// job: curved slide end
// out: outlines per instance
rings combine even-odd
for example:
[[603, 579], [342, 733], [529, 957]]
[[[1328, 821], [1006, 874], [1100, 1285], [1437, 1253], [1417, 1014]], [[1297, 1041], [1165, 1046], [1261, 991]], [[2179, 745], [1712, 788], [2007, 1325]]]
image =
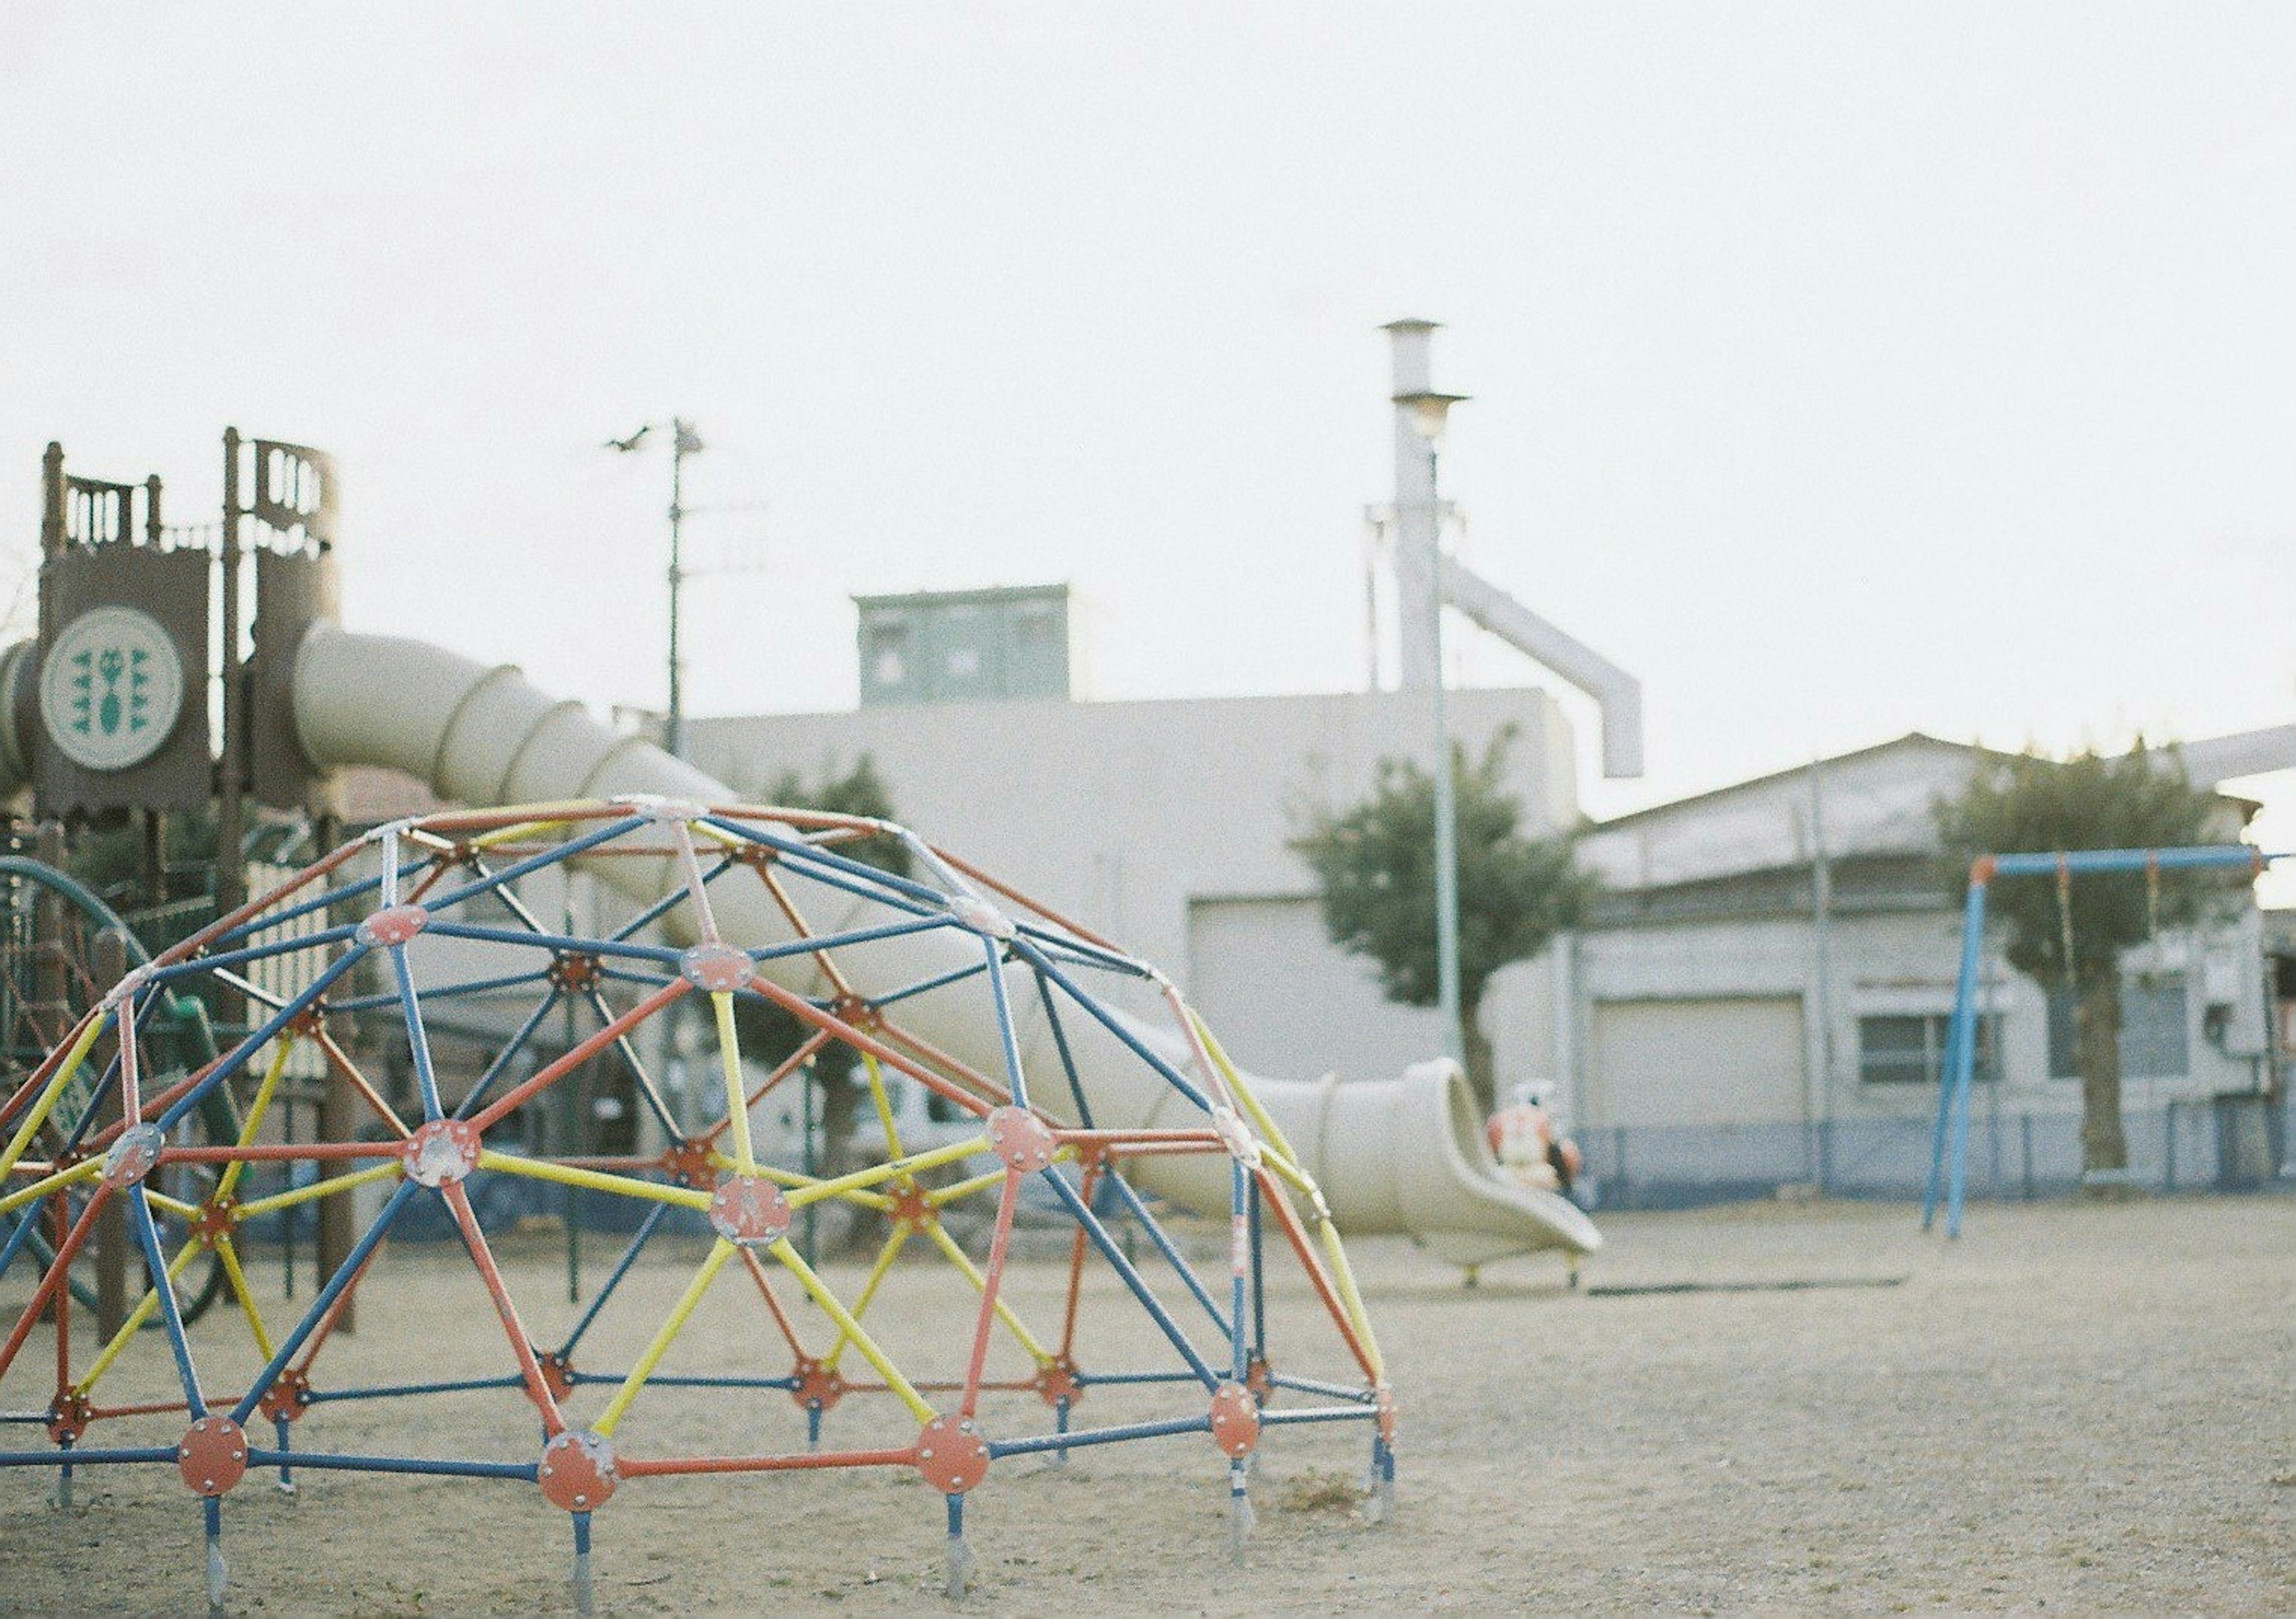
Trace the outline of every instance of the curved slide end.
[[[1450, 1262], [1472, 1266], [1513, 1255], [1546, 1251], [1587, 1255], [1602, 1247], [1603, 1237], [1582, 1209], [1557, 1194], [1521, 1186], [1504, 1178], [1488, 1149], [1473, 1098], [1457, 1065], [1445, 1058], [1414, 1066], [1395, 1082], [1306, 1086], [1261, 1080], [1259, 1092], [1298, 1144], [1303, 1135], [1316, 1142], [1312, 1167], [1343, 1231], [1405, 1232]], [[1321, 1116], [1296, 1129], [1289, 1114], [1305, 1104]]]

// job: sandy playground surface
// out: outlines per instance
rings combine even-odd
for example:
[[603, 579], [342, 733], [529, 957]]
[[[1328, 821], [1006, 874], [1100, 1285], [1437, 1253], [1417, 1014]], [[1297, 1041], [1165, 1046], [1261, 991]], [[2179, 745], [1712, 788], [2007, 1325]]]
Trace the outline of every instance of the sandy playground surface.
[[[970, 1507], [979, 1582], [962, 1613], [2290, 1613], [2296, 1597], [2296, 1199], [1975, 1207], [1957, 1249], [1922, 1238], [1903, 1206], [1763, 1206], [1605, 1220], [1611, 1246], [1568, 1296], [1553, 1259], [1492, 1267], [1476, 1292], [1401, 1243], [1359, 1244], [1357, 1258], [1403, 1405], [1398, 1522], [1368, 1526], [1356, 1507], [1366, 1438], [1357, 1425], [1277, 1430], [1264, 1443], [1255, 1484], [1260, 1525], [1242, 1568], [1227, 1560], [1222, 1466], [1201, 1434], [1078, 1453], [1064, 1472], [1027, 1456], [1001, 1460]], [[940, 1502], [906, 1472], [635, 1481], [597, 1516], [597, 1596], [602, 1614], [942, 1612]], [[517, 1613], [567, 1610], [568, 1523], [528, 1484], [310, 1473], [291, 1501], [252, 1475], [226, 1502], [235, 1613]], [[50, 1509], [46, 1469], [0, 1473], [0, 1607], [11, 1612], [198, 1612], [198, 1511], [169, 1469], [84, 1471], [75, 1513]], [[365, 1294], [359, 1331], [321, 1362], [327, 1380], [495, 1369], [499, 1331], [458, 1252], [399, 1247]], [[531, 1455], [538, 1430], [521, 1398], [500, 1394], [319, 1408], [299, 1442], [356, 1451], [414, 1419], [434, 1454]], [[628, 1451], [790, 1442], [800, 1421], [783, 1394], [749, 1395], [739, 1407], [668, 1389], [646, 1394], [621, 1432]], [[879, 1309], [896, 1355], [946, 1347], [961, 1282], [905, 1260]], [[667, 1370], [758, 1365], [755, 1311], [715, 1294]], [[507, 1268], [539, 1339], [570, 1321], [550, 1238], [511, 1242]], [[690, 1273], [692, 1246], [635, 1271], [625, 1342], [642, 1338]], [[833, 1412], [831, 1441], [903, 1443], [914, 1427], [882, 1396]], [[1092, 1297], [1100, 1364], [1149, 1346], [1105, 1288]], [[1021, 1313], [1055, 1325], [1062, 1266], [1033, 1260], [1014, 1273]], [[1079, 1425], [1180, 1406], [1101, 1389], [1078, 1411]], [[1316, 1327], [1310, 1297], [1294, 1279], [1276, 1304], [1279, 1345]], [[4, 1391], [11, 1407], [45, 1399], [37, 1340]], [[1890, 1284], [1701, 1291], [1620, 1291], [1679, 1282]], [[987, 1424], [1043, 1426], [1032, 1396], [1005, 1396]], [[121, 1388], [164, 1386], [157, 1344]], [[245, 1334], [218, 1312], [201, 1334]]]

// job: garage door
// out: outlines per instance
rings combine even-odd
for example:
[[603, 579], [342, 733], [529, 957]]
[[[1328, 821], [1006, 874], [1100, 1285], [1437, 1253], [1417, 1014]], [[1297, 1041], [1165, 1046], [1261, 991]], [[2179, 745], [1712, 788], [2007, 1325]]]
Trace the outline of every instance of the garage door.
[[1592, 1122], [1603, 1126], [1728, 1124], [1800, 1119], [1802, 1112], [1804, 1045], [1800, 997], [1597, 1001], [1593, 1008], [1589, 1076]]

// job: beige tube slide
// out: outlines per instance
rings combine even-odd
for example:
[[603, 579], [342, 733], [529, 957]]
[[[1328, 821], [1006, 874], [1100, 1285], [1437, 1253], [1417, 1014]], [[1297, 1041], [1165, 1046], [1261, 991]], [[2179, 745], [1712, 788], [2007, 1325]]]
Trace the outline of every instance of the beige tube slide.
[[[308, 632], [293, 666], [293, 710], [301, 748], [316, 765], [384, 765], [417, 777], [447, 800], [481, 806], [646, 794], [701, 802], [733, 802], [732, 790], [650, 743], [602, 725], [578, 703], [552, 699], [511, 666], [482, 664], [421, 641], [355, 634], [323, 623]], [[1603, 1241], [1586, 1214], [1562, 1197], [1503, 1181], [1488, 1154], [1468, 1088], [1448, 1060], [1423, 1064], [1388, 1082], [1250, 1080], [1259, 1098], [1292, 1142], [1345, 1234], [1406, 1233], [1449, 1262], [1469, 1265], [1542, 1249], [1589, 1254]], [[1085, 1018], [1062, 1018], [1083, 1089], [1100, 1126], [1127, 1129], [1181, 1123], [1170, 1108], [1187, 1105], [1104, 1028]], [[931, 930], [840, 952], [840, 966], [862, 995], [883, 993], [978, 961], [977, 943], [952, 930]], [[998, 1031], [961, 985], [905, 1000], [901, 1025], [966, 1064], [993, 1072], [1002, 1061]], [[1141, 1189], [1210, 1214], [1225, 1215], [1230, 1190], [1226, 1160], [1190, 1155], [1143, 1157], [1129, 1171]], [[794, 930], [759, 884], [713, 891], [718, 924], [728, 942], [756, 947], [788, 940]], [[596, 879], [640, 905], [654, 901], [676, 877], [665, 862], [595, 862]], [[1050, 1029], [1030, 985], [1017, 977], [1011, 986], [1028, 1072], [1057, 1067]], [[841, 913], [829, 906], [825, 888], [815, 929], [842, 932], [890, 919], [873, 900], [835, 893]], [[1128, 1031], [1178, 1067], [1186, 1062], [1179, 1031], [1126, 1019]], [[819, 993], [808, 956], [770, 961], [765, 970], [798, 993]], [[27, 756], [14, 734], [0, 734], [0, 776]], [[1058, 1088], [1044, 1088], [1037, 1104], [1058, 1113]], [[12, 659], [0, 677], [12, 676], [30, 659]]]

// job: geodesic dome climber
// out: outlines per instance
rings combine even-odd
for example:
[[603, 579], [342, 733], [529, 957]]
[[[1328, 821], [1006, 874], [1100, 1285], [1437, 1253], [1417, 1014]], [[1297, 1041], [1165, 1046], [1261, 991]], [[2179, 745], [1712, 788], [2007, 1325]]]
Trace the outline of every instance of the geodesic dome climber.
[[[950, 1590], [964, 1584], [964, 1503], [1008, 1459], [1198, 1433], [1224, 1464], [1239, 1550], [1250, 1525], [1250, 1460], [1271, 1429], [1292, 1424], [1360, 1423], [1371, 1443], [1372, 1509], [1391, 1502], [1395, 1406], [1329, 1209], [1283, 1132], [1162, 974], [945, 852], [885, 822], [796, 811], [640, 798], [440, 814], [380, 828], [123, 977], [0, 1108], [0, 1295], [17, 1303], [0, 1355], [0, 1399], [17, 1431], [50, 1443], [0, 1451], [0, 1466], [172, 1468], [204, 1509], [210, 1603], [220, 1604], [222, 1503], [252, 1471], [406, 1473], [526, 1484], [570, 1516], [579, 1606], [588, 1607], [593, 1517], [626, 1486], [680, 1476], [861, 1468], [911, 1469], [945, 1499]], [[467, 1336], [500, 1345], [490, 1376], [444, 1377], [426, 1361], [378, 1384], [331, 1381], [325, 1358], [339, 1314], [375, 1266], [385, 1236], [422, 1203], [450, 1219], [486, 1300]], [[552, 1184], [627, 1206], [635, 1230], [609, 1277], [570, 1333], [546, 1345], [528, 1325], [472, 1199], [484, 1180]], [[775, 1089], [834, 1042], [859, 1054], [884, 1136], [878, 1161], [834, 1175], [776, 1162], [753, 1117]], [[290, 1319], [266, 1319], [239, 1253], [255, 1222], [320, 1198], [381, 1199], [346, 1258]], [[537, 1151], [514, 1132], [520, 1115], [594, 1059], [624, 1063], [659, 1152], [583, 1155]], [[107, 1343], [75, 1332], [72, 1271], [106, 1206], [123, 1206], [143, 1274], [135, 1307]], [[336, 1140], [283, 1141], [272, 1105], [291, 1054], [314, 1052], [364, 1100], [363, 1127]], [[1025, 1198], [1068, 1225], [1065, 1303], [1057, 1322], [1029, 1323], [1008, 1295], [1016, 1216]], [[895, 1266], [920, 1243], [945, 1263], [958, 1328], [901, 1350], [872, 1333], [870, 1305], [922, 1268]], [[151, 1028], [170, 1002], [227, 993], [250, 1008], [246, 1029], [189, 1072], [162, 1067]], [[840, 1293], [791, 1239], [808, 1206], [842, 1205], [882, 1233], [857, 1290]], [[432, 1033], [468, 1006], [527, 1008], [468, 1092], [449, 1104], [434, 1059]], [[680, 1337], [712, 1293], [755, 1313], [750, 1370], [679, 1375]], [[529, 1402], [540, 1439], [491, 1449], [424, 1423], [426, 1398]], [[666, 1315], [636, 1314], [631, 1280], [641, 1253], [682, 1222], [709, 1243]], [[710, 1064], [713, 1106], [682, 1109], [648, 1063], [662, 1018], [699, 1024]], [[553, 927], [521, 895], [572, 870], [625, 897], [618, 922]], [[1296, 1264], [1328, 1325], [1316, 1342], [1269, 1343], [1268, 1268]], [[345, 1021], [382, 1019], [405, 1040], [419, 1109], [360, 1069]], [[1225, 1209], [1226, 1262], [1208, 1274], [1151, 1206], [1159, 1192], [1192, 1207]], [[898, 1074], [939, 1098], [956, 1140], [905, 1147], [887, 1084]], [[186, 1327], [172, 1281], [196, 1260], [220, 1259], [236, 1308]], [[742, 1055], [744, 1003], [778, 1008], [800, 1032], [795, 1049], [769, 1068]], [[348, 1449], [328, 1438], [336, 1412], [357, 1410], [402, 1443]], [[578, 1016], [584, 1032], [546, 1061], [530, 1048], [545, 1021]], [[711, 1446], [679, 1444], [679, 1402], [709, 1401]], [[234, 1101], [236, 1132], [205, 1139], [186, 1127], [216, 1096]], [[993, 1208], [977, 1259], [947, 1226], [960, 1207]], [[909, 855], [910, 876], [854, 857], [863, 840], [896, 841]], [[1095, 1347], [1094, 1311], [1121, 1307], [1107, 1359]], [[1102, 1390], [1124, 1418], [1095, 1425], [1075, 1419]], [[833, 1448], [849, 1400], [866, 1444]], [[34, 1339], [53, 1337], [53, 1386]]]

